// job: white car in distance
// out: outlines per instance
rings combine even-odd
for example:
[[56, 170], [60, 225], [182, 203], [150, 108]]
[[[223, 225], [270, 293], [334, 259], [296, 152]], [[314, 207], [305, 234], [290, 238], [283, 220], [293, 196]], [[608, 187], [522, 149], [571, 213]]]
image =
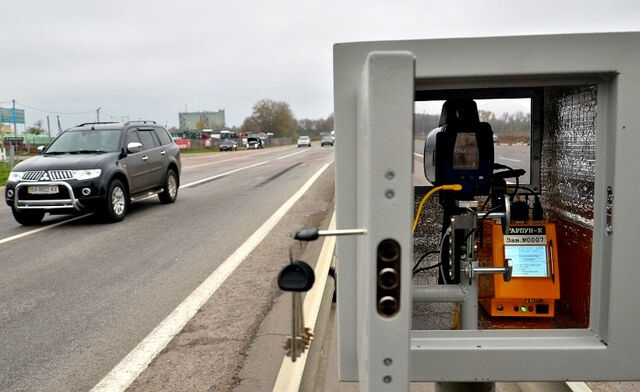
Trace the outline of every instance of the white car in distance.
[[311, 147], [311, 141], [309, 136], [301, 136], [298, 138], [297, 145], [299, 147]]

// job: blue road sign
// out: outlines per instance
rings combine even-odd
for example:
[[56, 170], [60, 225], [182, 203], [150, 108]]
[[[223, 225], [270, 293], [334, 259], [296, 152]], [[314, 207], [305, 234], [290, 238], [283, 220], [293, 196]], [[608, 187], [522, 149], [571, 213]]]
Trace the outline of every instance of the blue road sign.
[[0, 108], [0, 123], [8, 123], [25, 124], [25, 118], [24, 109]]

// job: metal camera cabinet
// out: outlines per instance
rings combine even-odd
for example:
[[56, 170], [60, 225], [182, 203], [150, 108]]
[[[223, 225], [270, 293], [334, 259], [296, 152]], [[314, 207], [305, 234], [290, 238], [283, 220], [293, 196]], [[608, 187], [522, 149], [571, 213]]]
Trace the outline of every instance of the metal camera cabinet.
[[[346, 43], [334, 46], [337, 228], [366, 228], [365, 235], [337, 238], [339, 372], [342, 381], [360, 381], [363, 390], [407, 391], [409, 381], [633, 380], [640, 378], [640, 364], [635, 358], [640, 349], [640, 240], [640, 210], [637, 199], [640, 170], [640, 33], [591, 34]], [[570, 321], [565, 326], [450, 330], [412, 330], [412, 308], [418, 292], [412, 287], [413, 239], [411, 228], [416, 194], [424, 191], [413, 185], [414, 170], [414, 103], [423, 99], [525, 97], [532, 99], [529, 186], [539, 191], [550, 207], [546, 210], [558, 226], [562, 304], [555, 312]], [[385, 277], [398, 278], [390, 285]]]

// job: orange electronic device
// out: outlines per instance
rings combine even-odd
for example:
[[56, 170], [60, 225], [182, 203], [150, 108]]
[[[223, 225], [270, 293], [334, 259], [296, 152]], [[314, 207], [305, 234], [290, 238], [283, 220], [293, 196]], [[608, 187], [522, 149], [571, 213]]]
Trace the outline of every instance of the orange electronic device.
[[513, 266], [512, 278], [509, 282], [504, 281], [502, 275], [493, 275], [493, 296], [481, 299], [479, 304], [492, 316], [500, 316], [553, 317], [555, 300], [560, 297], [559, 275], [556, 233], [555, 224], [542, 222], [512, 224], [509, 229], [508, 234], [503, 235], [501, 225], [493, 222], [491, 226], [493, 266], [502, 267], [506, 258], [511, 259]]

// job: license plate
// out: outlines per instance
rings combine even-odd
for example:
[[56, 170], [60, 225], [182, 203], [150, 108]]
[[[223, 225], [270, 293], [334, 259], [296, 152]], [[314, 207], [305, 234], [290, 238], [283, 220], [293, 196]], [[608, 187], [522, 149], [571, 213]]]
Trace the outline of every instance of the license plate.
[[55, 194], [59, 192], [58, 187], [57, 185], [53, 185], [51, 186], [29, 186], [28, 189], [28, 193], [31, 194]]

